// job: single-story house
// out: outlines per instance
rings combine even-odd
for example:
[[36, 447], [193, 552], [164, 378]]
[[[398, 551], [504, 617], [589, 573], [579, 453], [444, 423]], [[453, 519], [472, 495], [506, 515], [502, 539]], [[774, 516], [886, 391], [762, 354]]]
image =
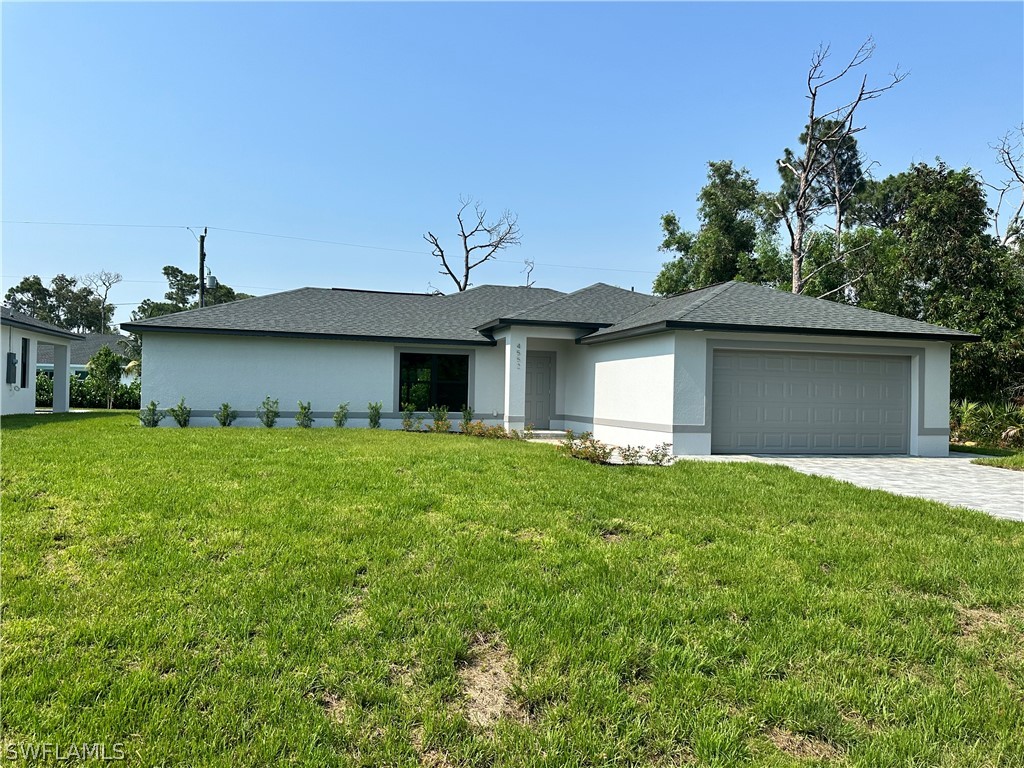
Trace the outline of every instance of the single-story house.
[[304, 288], [122, 325], [143, 338], [143, 403], [155, 400], [166, 408], [184, 396], [197, 423], [209, 423], [223, 401], [240, 411], [239, 424], [256, 424], [255, 409], [266, 395], [281, 400], [283, 417], [294, 416], [296, 401], [311, 401], [318, 425], [329, 425], [336, 405], [349, 401], [353, 427], [367, 424], [367, 403], [382, 401], [384, 426], [398, 427], [403, 404], [411, 401], [419, 412], [437, 403], [457, 412], [466, 403], [478, 417], [513, 428], [590, 430], [600, 439], [619, 446], [670, 443], [675, 454], [747, 453], [947, 455], [948, 443], [949, 364], [951, 344], [976, 340], [977, 336], [908, 319], [740, 282], [728, 282], [662, 299], [599, 283], [569, 294], [544, 288], [485, 285], [452, 295]]
[[70, 385], [70, 344], [82, 340], [83, 336], [0, 306], [0, 331], [3, 337], [3, 348], [5, 364], [5, 385], [2, 391], [2, 415], [30, 413], [35, 412], [36, 361], [41, 350], [48, 349], [55, 374], [53, 412], [65, 412], [69, 410]]
[[[88, 373], [87, 365], [90, 359], [103, 347], [108, 347], [119, 355], [124, 356], [126, 352], [124, 343], [129, 337], [119, 334], [85, 333], [81, 339], [70, 343], [70, 374], [83, 379], [87, 377]], [[53, 361], [53, 351], [51, 347], [44, 346], [39, 348], [36, 364], [36, 372], [52, 376], [54, 368]], [[129, 384], [136, 378], [130, 373], [124, 373], [121, 378], [121, 384]]]

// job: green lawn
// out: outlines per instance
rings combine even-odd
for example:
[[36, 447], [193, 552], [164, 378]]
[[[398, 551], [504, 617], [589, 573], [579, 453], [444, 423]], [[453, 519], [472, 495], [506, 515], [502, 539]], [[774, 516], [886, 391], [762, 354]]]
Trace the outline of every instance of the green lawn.
[[4, 747], [28, 743], [122, 743], [135, 765], [598, 766], [1024, 766], [1024, 525], [758, 464], [682, 462], [668, 468], [595, 466], [563, 457], [551, 446], [366, 430], [141, 429], [129, 414], [4, 418], [3, 423], [1, 706]]
[[1008, 469], [1024, 471], [1024, 451], [1004, 449], [996, 447], [978, 446], [970, 446], [951, 444], [950, 450], [956, 452], [978, 454], [986, 457], [975, 460], [971, 463], [1000, 467]]

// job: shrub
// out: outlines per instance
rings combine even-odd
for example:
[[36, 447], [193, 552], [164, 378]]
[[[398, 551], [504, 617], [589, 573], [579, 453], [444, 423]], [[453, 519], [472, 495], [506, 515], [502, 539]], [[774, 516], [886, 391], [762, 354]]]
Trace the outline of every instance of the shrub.
[[970, 442], [990, 446], [996, 446], [1008, 448], [1024, 447], [1024, 407], [1008, 402], [981, 403], [964, 400], [951, 402], [950, 409], [950, 438], [952, 442]]
[[368, 411], [369, 427], [372, 429], [378, 429], [381, 425], [381, 414], [383, 405], [381, 401], [368, 403]]
[[450, 431], [452, 425], [448, 415], [448, 407], [436, 405], [428, 409], [433, 419], [433, 423], [430, 427], [430, 431], [437, 433], [444, 433]]
[[298, 411], [295, 417], [295, 420], [298, 427], [305, 428], [311, 428], [315, 420], [312, 415], [311, 401], [304, 403], [302, 401], [298, 401]]
[[473, 409], [467, 405], [463, 405], [461, 412], [462, 418], [459, 424], [460, 431], [466, 435], [468, 426], [472, 421], [474, 413]]
[[220, 408], [215, 414], [215, 418], [221, 427], [228, 427], [234, 422], [238, 415], [237, 410], [231, 408], [230, 404], [225, 402], [221, 404]]
[[567, 430], [566, 436], [560, 443], [562, 447], [569, 456], [594, 463], [603, 464], [608, 462], [614, 450], [612, 446], [607, 445], [593, 437], [592, 433], [586, 432], [577, 435], [571, 430]]
[[468, 422], [463, 429], [464, 434], [474, 437], [479, 437], [487, 439], [519, 439], [518, 433], [513, 430], [509, 432], [501, 425], [488, 426], [481, 420]]
[[333, 419], [335, 426], [339, 428], [344, 427], [347, 422], [349, 410], [349, 402], [341, 403], [333, 414]]
[[139, 412], [139, 417], [143, 427], [157, 427], [159, 423], [165, 416], [164, 412], [158, 410], [159, 403], [155, 401], [151, 401], [146, 407]]
[[268, 428], [274, 427], [280, 415], [279, 404], [279, 399], [272, 399], [267, 395], [264, 400], [256, 409], [256, 414], [261, 423]]
[[124, 370], [125, 358], [115, 352], [109, 346], [102, 346], [87, 362], [88, 378], [92, 380], [95, 389], [101, 397], [107, 409], [114, 409], [114, 402], [120, 385], [120, 380]]
[[645, 455], [648, 461], [653, 464], [659, 466], [663, 465], [672, 456], [672, 445], [666, 442], [650, 448], [646, 451]]
[[35, 392], [36, 399], [35, 403], [37, 407], [51, 407], [53, 400], [53, 381], [51, 377], [45, 373], [39, 373], [36, 378], [36, 388]]
[[641, 446], [635, 447], [628, 445], [617, 449], [619, 456], [623, 463], [629, 465], [639, 465], [644, 455], [644, 450]]
[[185, 399], [183, 396], [177, 405], [167, 409], [167, 414], [171, 415], [178, 426], [184, 428], [189, 426], [192, 409], [185, 404]]
[[402, 428], [406, 431], [419, 431], [422, 425], [423, 417], [415, 415], [415, 405], [412, 403], [407, 403], [403, 405], [402, 418]]

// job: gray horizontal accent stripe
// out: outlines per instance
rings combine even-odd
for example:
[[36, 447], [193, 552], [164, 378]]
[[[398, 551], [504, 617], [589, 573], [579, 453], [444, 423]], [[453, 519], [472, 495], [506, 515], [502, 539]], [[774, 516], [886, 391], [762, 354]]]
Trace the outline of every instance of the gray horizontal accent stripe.
[[[191, 416], [195, 418], [212, 418], [220, 411], [205, 409], [192, 409]], [[401, 412], [382, 412], [380, 416], [382, 420], [399, 420], [405, 415]], [[313, 419], [320, 419], [333, 420], [333, 411], [312, 411]], [[496, 416], [485, 414], [474, 415], [474, 420], [492, 421], [503, 419], [503, 413]], [[299, 412], [295, 410], [281, 410], [278, 419], [294, 419]], [[256, 410], [244, 410], [238, 409], [238, 418], [257, 418]], [[369, 419], [369, 413], [350, 411], [347, 419]], [[461, 420], [461, 412], [449, 412], [449, 418], [455, 423]], [[417, 417], [423, 416], [430, 420], [430, 412], [417, 412], [413, 415]], [[159, 410], [166, 410], [166, 408], [159, 408]]]
[[555, 420], [570, 421], [607, 426], [671, 433], [710, 433], [710, 428], [704, 425], [694, 425], [678, 424], [670, 425], [624, 420], [609, 419], [598, 417], [594, 418], [562, 414], [557, 414], [551, 418]]

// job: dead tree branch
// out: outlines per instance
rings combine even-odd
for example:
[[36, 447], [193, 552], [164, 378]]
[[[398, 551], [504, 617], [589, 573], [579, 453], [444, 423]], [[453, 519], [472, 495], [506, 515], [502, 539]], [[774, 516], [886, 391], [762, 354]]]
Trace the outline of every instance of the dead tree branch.
[[496, 220], [488, 222], [486, 209], [478, 202], [469, 197], [460, 197], [461, 206], [456, 215], [459, 226], [458, 235], [462, 250], [461, 259], [457, 261], [446, 253], [437, 236], [429, 231], [423, 237], [432, 247], [432, 255], [438, 258], [443, 268], [438, 272], [451, 278], [460, 292], [468, 289], [472, 270], [490, 260], [494, 259], [499, 251], [520, 244], [521, 238], [517, 216], [506, 209]]

